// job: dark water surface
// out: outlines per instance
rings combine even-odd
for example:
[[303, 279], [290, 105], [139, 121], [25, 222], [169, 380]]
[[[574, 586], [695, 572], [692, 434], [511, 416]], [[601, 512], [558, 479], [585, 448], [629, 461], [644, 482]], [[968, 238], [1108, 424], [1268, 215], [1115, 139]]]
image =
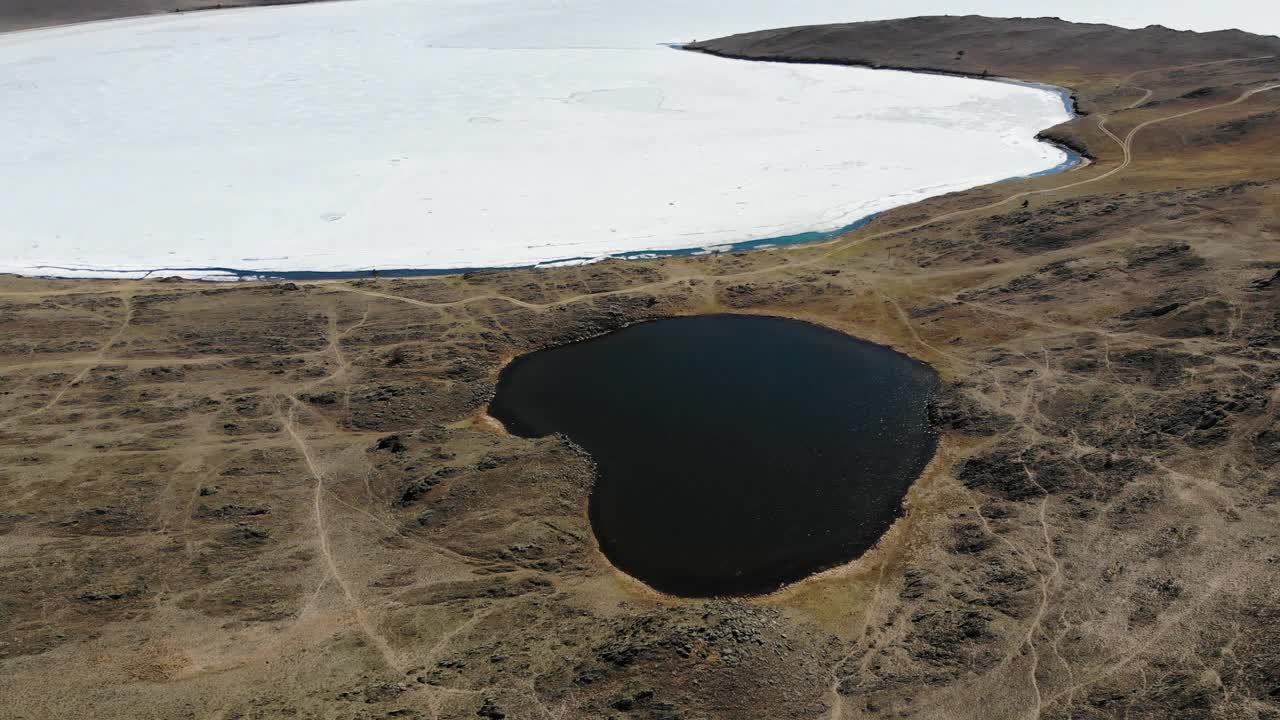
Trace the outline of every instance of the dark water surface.
[[587, 341], [518, 357], [502, 374], [490, 412], [513, 433], [529, 437], [562, 432], [593, 455], [598, 473], [590, 502], [591, 520], [602, 549], [617, 567], [663, 592], [687, 596], [763, 593], [812, 573], [853, 559], [872, 546], [898, 515], [905, 492], [933, 455], [936, 440], [927, 423], [926, 403], [937, 381], [930, 368], [890, 349], [811, 324], [773, 317], [713, 315], [643, 323]]

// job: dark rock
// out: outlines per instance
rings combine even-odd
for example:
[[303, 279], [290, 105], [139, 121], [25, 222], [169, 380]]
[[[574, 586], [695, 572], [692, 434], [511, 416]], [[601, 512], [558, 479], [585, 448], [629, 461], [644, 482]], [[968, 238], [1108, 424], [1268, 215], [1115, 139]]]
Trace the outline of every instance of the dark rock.
[[1160, 245], [1149, 245], [1137, 246], [1127, 253], [1127, 265], [1130, 270], [1146, 268], [1153, 266], [1159, 268], [1161, 274], [1172, 274], [1201, 267], [1205, 264], [1204, 259], [1197, 255], [1188, 244], [1169, 243]]
[[930, 664], [941, 666], [960, 666], [987, 665], [989, 660], [977, 660], [981, 645], [992, 638], [991, 623], [993, 616], [984, 611], [964, 609], [955, 611], [918, 612], [911, 617], [912, 622], [911, 641], [916, 646], [913, 653], [916, 657]]
[[145, 592], [146, 586], [140, 582], [132, 585], [106, 588], [97, 590], [86, 590], [77, 596], [78, 601], [89, 603], [108, 603], [134, 599], [141, 596]]
[[972, 457], [965, 461], [958, 474], [958, 479], [968, 487], [998, 495], [1006, 499], [1015, 501], [1041, 496], [1042, 492], [1029, 478], [1025, 464], [1009, 449], [998, 449], [988, 453]]
[[516, 458], [515, 457], [489, 454], [483, 457], [476, 465], [476, 469], [481, 471], [495, 469], [509, 463]]
[[401, 507], [406, 507], [413, 504], [423, 497], [426, 493], [439, 484], [440, 480], [435, 477], [427, 477], [411, 481], [402, 488], [397, 504]]
[[480, 708], [476, 713], [476, 716], [489, 720], [502, 720], [508, 716], [504, 713], [492, 698], [486, 698]]
[[223, 519], [258, 516], [268, 514], [271, 510], [265, 506], [244, 506], [236, 504], [227, 504], [215, 509], [202, 504], [197, 508], [196, 513], [198, 517], [210, 519]]
[[1262, 464], [1270, 466], [1280, 462], [1280, 427], [1273, 426], [1256, 435], [1253, 443], [1257, 457]]
[[316, 394], [308, 393], [298, 394], [298, 398], [307, 403], [319, 405], [333, 405], [337, 403], [338, 397], [336, 392], [330, 391]]
[[990, 547], [993, 541], [984, 530], [981, 525], [975, 522], [964, 522], [951, 527], [951, 541], [949, 547], [951, 552], [961, 554], [975, 554], [980, 553]]
[[909, 567], [904, 573], [903, 589], [899, 593], [901, 598], [910, 600], [917, 599], [924, 596], [934, 585], [929, 580], [925, 571], [919, 568]]
[[1007, 431], [1013, 424], [1013, 418], [1006, 414], [989, 410], [984, 407], [965, 394], [961, 388], [955, 385], [942, 385], [930, 398], [927, 410], [930, 423], [933, 427], [943, 431], [953, 431], [968, 435], [988, 436]]
[[1267, 290], [1280, 288], [1280, 271], [1278, 271], [1269, 278], [1262, 278], [1251, 281], [1248, 286], [1248, 290], [1255, 291]]
[[226, 533], [226, 538], [229, 543], [242, 546], [251, 546], [265, 544], [270, 539], [270, 531], [253, 525], [245, 524], [240, 524]]
[[1176, 302], [1169, 304], [1145, 308], [1139, 308], [1131, 310], [1117, 316], [1120, 320], [1136, 320], [1146, 318], [1161, 317], [1182, 307], [1183, 303]]
[[1127, 372], [1144, 375], [1147, 383], [1154, 387], [1166, 387], [1179, 384], [1186, 379], [1186, 369], [1202, 366], [1214, 363], [1213, 358], [1174, 351], [1158, 349], [1141, 349], [1118, 354], [1112, 357], [1112, 365]]
[[394, 434], [379, 439], [374, 446], [374, 450], [384, 450], [396, 454], [406, 451], [407, 447], [404, 443], [400, 435]]

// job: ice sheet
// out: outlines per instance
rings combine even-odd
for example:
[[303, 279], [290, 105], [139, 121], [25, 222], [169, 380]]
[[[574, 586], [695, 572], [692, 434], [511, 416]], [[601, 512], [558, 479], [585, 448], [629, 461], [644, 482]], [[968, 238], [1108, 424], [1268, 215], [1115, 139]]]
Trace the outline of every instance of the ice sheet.
[[848, 3], [668, 2], [358, 0], [351, 2], [163, 16], [0, 35], [0, 233], [0, 272], [84, 276], [146, 273], [219, 276], [218, 268], [269, 272], [524, 265], [632, 251], [706, 247], [840, 227], [865, 215], [924, 197], [1048, 169], [1064, 160], [1061, 151], [1032, 139], [1037, 131], [1068, 118], [1059, 96], [1039, 90], [994, 82], [838, 67], [780, 65], [711, 58], [659, 45], [742, 30], [882, 15]]

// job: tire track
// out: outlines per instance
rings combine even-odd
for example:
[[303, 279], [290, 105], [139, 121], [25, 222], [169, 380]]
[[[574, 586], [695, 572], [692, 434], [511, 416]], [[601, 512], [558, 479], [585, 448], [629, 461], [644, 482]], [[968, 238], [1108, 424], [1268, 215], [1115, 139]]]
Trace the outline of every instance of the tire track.
[[[277, 411], [283, 426], [301, 453], [314, 480], [313, 505], [313, 518], [316, 530], [316, 542], [327, 570], [326, 577], [331, 578], [341, 591], [346, 603], [350, 607], [361, 630], [376, 648], [387, 666], [398, 672], [404, 671], [401, 663], [385, 637], [378, 633], [369, 617], [367, 607], [358, 600], [340, 570], [330, 545], [323, 501], [325, 491], [325, 476], [309, 446], [297, 431], [296, 425], [297, 399], [289, 398], [291, 405], [287, 412]], [[324, 584], [323, 579], [314, 592], [319, 593]]]
[[0, 420], [0, 428], [28, 419], [51, 409], [59, 403], [70, 389], [77, 386], [95, 369], [100, 365], [105, 358], [107, 353], [124, 335], [130, 327], [133, 317], [132, 295], [127, 293], [121, 296], [124, 309], [124, 317], [122, 323], [112, 336], [108, 338], [93, 357], [90, 362], [55, 394], [53, 398], [37, 409], [21, 414]]

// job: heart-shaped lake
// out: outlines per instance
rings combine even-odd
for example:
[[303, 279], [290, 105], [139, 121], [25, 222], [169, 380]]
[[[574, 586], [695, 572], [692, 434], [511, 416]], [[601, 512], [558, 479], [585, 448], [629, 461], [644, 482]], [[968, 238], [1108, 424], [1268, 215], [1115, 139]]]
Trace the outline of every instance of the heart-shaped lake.
[[938, 382], [931, 368], [891, 349], [812, 324], [774, 317], [711, 315], [646, 322], [586, 341], [537, 352], [516, 359], [503, 371], [490, 412], [515, 434], [534, 437], [562, 432], [590, 453], [598, 467], [590, 504], [591, 521], [604, 554], [619, 568], [660, 591], [683, 596], [758, 594], [857, 557], [875, 544], [900, 513], [905, 493], [932, 457], [937, 442], [927, 420], [927, 403]]

